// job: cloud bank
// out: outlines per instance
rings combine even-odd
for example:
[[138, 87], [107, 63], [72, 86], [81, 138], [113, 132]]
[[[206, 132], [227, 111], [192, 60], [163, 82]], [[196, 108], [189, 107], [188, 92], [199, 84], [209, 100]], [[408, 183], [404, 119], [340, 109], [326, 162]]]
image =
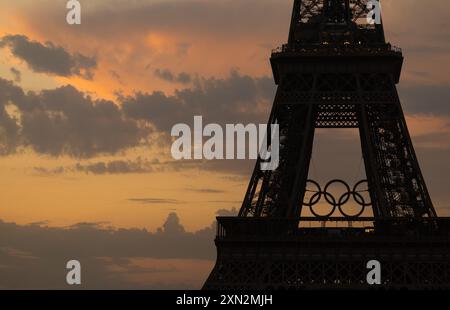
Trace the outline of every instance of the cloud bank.
[[[182, 279], [175, 279], [171, 283], [155, 282], [151, 275], [155, 273], [166, 273], [170, 276], [186, 272], [185, 262], [196, 262], [193, 266], [198, 266], [202, 261], [206, 262], [200, 271], [207, 272], [215, 258], [215, 251], [213, 241], [215, 232], [214, 225], [194, 232], [187, 232], [181, 224], [176, 213], [170, 213], [165, 222], [156, 232], [150, 232], [144, 229], [122, 229], [104, 228], [101, 223], [81, 223], [65, 228], [53, 228], [41, 226], [42, 223], [22, 225], [0, 221], [0, 288], [17, 289], [69, 289], [65, 282], [65, 264], [68, 260], [77, 259], [82, 263], [83, 273], [82, 289], [119, 288], [123, 289], [150, 288], [157, 289], [168, 288], [199, 288], [200, 284], [184, 283]], [[133, 281], [129, 280], [135, 274], [145, 275], [150, 274], [147, 280]], [[170, 263], [161, 270], [157, 263], [166, 260]], [[150, 261], [150, 265], [144, 263]]]
[[52, 74], [66, 77], [77, 76], [87, 79], [92, 79], [94, 75], [94, 71], [97, 66], [97, 61], [95, 57], [90, 57], [77, 53], [71, 54], [61, 46], [57, 46], [51, 42], [42, 43], [35, 41], [31, 41], [27, 36], [21, 35], [6, 35], [0, 41], [0, 48], [8, 47], [12, 54], [16, 57], [24, 61], [33, 72]]
[[[102, 154], [113, 154], [148, 143], [149, 134], [154, 131], [167, 134], [175, 124], [182, 122], [191, 122], [194, 115], [204, 115], [207, 121], [222, 123], [227, 122], [251, 122], [262, 121], [266, 116], [274, 88], [269, 78], [255, 78], [233, 71], [227, 79], [198, 79], [193, 87], [178, 90], [174, 96], [167, 95], [163, 92], [143, 93], [138, 92], [132, 96], [118, 98], [117, 102], [93, 98], [70, 85], [38, 92], [26, 92], [19, 86], [10, 81], [0, 78], [0, 150], [2, 154], [11, 154], [20, 146], [32, 148], [35, 152], [54, 156], [67, 155], [80, 158], [87, 158]], [[123, 171], [128, 169], [141, 170], [138, 166], [132, 167], [128, 164], [117, 162], [108, 164], [100, 164], [95, 167], [85, 167], [85, 170], [94, 172]]]

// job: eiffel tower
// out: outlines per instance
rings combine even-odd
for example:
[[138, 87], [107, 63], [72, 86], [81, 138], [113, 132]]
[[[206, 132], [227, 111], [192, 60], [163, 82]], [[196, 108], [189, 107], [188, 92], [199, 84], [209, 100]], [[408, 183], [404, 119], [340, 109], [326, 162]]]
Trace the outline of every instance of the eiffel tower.
[[[203, 289], [366, 289], [376, 287], [394, 289], [421, 289], [450, 288], [450, 219], [437, 217], [415, 154], [396, 88], [399, 82], [403, 60], [402, 51], [386, 42], [382, 20], [378, 23], [367, 23], [367, 16], [374, 12], [366, 0], [294, 0], [288, 43], [273, 51], [270, 59], [277, 90], [268, 124], [279, 124], [280, 138], [280, 157], [278, 169], [271, 171], [262, 171], [258, 160], [241, 208], [238, 217], [218, 217], [216, 242], [217, 250], [217, 261]], [[367, 179], [350, 186], [345, 180], [332, 180], [324, 185], [308, 178], [315, 128], [353, 128], [358, 129]], [[368, 265], [372, 260], [380, 263], [381, 277], [375, 284], [367, 281]], [[331, 188], [342, 188], [338, 196]]]

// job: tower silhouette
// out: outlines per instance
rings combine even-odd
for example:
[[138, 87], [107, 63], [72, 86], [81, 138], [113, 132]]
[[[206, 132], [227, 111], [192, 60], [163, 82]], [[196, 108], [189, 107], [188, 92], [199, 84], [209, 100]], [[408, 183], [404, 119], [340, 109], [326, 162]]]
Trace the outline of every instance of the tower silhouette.
[[[280, 159], [278, 168], [273, 171], [262, 171], [258, 159], [238, 217], [218, 217], [216, 244], [217, 248], [217, 262], [203, 289], [282, 289], [367, 288], [367, 262], [375, 260], [381, 264], [381, 286], [392, 288], [450, 288], [449, 219], [437, 217], [415, 154], [396, 88], [400, 78], [403, 60], [402, 51], [386, 42], [381, 17], [378, 23], [368, 23], [366, 17], [376, 13], [366, 0], [294, 0], [288, 43], [273, 51], [271, 61], [274, 78], [278, 88], [268, 124], [279, 123], [280, 139]], [[358, 128], [367, 179], [350, 186], [343, 180], [332, 180], [324, 186], [308, 178], [315, 128]], [[339, 196], [332, 188], [341, 187]]]

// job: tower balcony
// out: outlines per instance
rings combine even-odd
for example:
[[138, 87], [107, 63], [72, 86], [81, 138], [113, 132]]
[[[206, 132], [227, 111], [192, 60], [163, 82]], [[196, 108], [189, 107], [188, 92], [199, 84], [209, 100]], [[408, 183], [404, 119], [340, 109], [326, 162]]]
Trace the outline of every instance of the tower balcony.
[[401, 49], [390, 44], [378, 44], [374, 45], [358, 44], [285, 44], [273, 50], [270, 59], [274, 77], [276, 83], [278, 86], [283, 75], [291, 73], [311, 74], [334, 73], [342, 73], [359, 74], [369, 72], [387, 74], [391, 75], [396, 83], [399, 83], [403, 61], [403, 57]]
[[281, 56], [280, 54], [292, 54], [310, 56], [323, 56], [330, 55], [334, 56], [339, 55], [345, 56], [370, 55], [382, 55], [391, 54], [402, 56], [402, 49], [390, 44], [374, 45], [346, 44], [332, 45], [325, 42], [321, 44], [311, 44], [307, 45], [303, 44], [284, 44], [272, 50], [272, 57]]

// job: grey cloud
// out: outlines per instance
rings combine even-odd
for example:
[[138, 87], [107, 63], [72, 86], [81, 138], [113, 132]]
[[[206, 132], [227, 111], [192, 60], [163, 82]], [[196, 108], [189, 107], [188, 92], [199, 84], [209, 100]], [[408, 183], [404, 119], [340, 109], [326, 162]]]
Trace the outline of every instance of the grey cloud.
[[236, 176], [240, 177], [244, 176], [246, 181], [248, 176], [250, 176], [257, 160], [176, 160], [178, 161], [173, 160], [164, 163], [166, 169], [174, 171], [183, 171], [189, 169], [194, 169], [202, 171], [214, 171], [221, 172], [228, 175], [228, 176], [232, 175], [231, 180], [235, 181]]
[[177, 83], [186, 84], [191, 83], [192, 79], [191, 75], [185, 72], [182, 72], [178, 74], [178, 75], [174, 73], [167, 69], [155, 69], [154, 74], [157, 77], [161, 79], [169, 82], [173, 82]]
[[70, 85], [56, 89], [44, 91], [37, 96], [38, 105], [31, 110], [22, 110], [22, 134], [33, 148], [40, 153], [48, 153], [53, 155], [66, 154], [79, 157], [86, 157], [101, 153], [115, 153], [126, 148], [138, 145], [143, 133], [135, 122], [124, 117], [119, 109], [113, 102], [101, 100], [94, 101], [90, 97], [86, 97]]
[[33, 169], [36, 174], [40, 176], [49, 176], [58, 175], [63, 173], [67, 171], [66, 170], [64, 167], [60, 166], [60, 167], [53, 168], [39, 167], [34, 167]]
[[164, 169], [158, 159], [150, 160], [144, 160], [139, 157], [134, 160], [117, 160], [93, 162], [82, 163], [78, 163], [74, 165], [64, 166], [66, 167], [60, 166], [55, 168], [37, 167], [32, 168], [38, 175], [46, 176], [62, 174], [63, 173], [80, 172], [97, 175], [112, 174], [122, 174], [149, 173], [157, 171], [161, 171]]
[[235, 208], [230, 209], [232, 210], [225, 209], [221, 209], [217, 211], [217, 215], [220, 216], [225, 216], [223, 217], [230, 216], [237, 216], [238, 214], [238, 210]]
[[185, 84], [190, 83], [192, 79], [190, 75], [189, 74], [185, 72], [180, 72], [182, 73], [179, 73], [176, 80], [177, 82]]
[[[143, 134], [134, 122], [121, 116], [121, 110], [109, 102], [94, 102], [70, 86], [50, 91], [45, 91], [40, 94], [24, 94], [20, 89], [5, 81], [9, 96], [5, 100], [13, 99], [24, 114], [23, 136], [36, 151], [56, 155], [64, 153], [76, 156], [91, 156], [101, 152], [114, 152], [118, 150], [137, 145]], [[138, 94], [134, 97], [130, 97], [124, 108], [129, 117], [137, 119], [146, 119], [150, 122], [165, 122], [160, 126], [167, 130], [178, 121], [186, 121], [190, 110], [195, 110], [196, 97], [200, 99], [201, 106], [197, 109], [198, 113], [202, 111], [216, 122], [227, 119], [231, 122], [260, 119], [265, 118], [265, 113], [255, 111], [250, 105], [258, 106], [258, 100], [267, 100], [269, 96], [264, 89], [265, 78], [255, 79], [234, 73], [228, 80], [206, 80], [204, 88], [187, 89], [180, 91], [181, 97], [169, 97], [162, 93], [154, 93], [148, 96]], [[137, 173], [154, 171], [157, 162], [139, 161], [123, 161], [119, 161], [79, 164], [74, 167], [58, 168], [50, 170], [42, 167], [36, 167], [36, 172], [43, 174], [55, 174], [71, 171], [76, 171], [96, 174], [117, 173]], [[253, 165], [251, 161], [242, 161], [230, 163], [221, 161], [203, 163], [193, 162], [184, 163], [177, 162], [171, 165], [173, 169], [197, 166], [207, 169], [241, 173], [249, 171]], [[251, 86], [249, 95], [245, 95], [245, 89], [238, 86], [241, 81]], [[184, 97], [189, 105], [179, 112]], [[103, 124], [105, 130], [99, 130], [99, 124]], [[33, 130], [40, 125], [44, 130]], [[89, 144], [95, 142], [96, 149]], [[129, 136], [125, 129], [129, 126]], [[226, 94], [229, 100], [222, 98]], [[100, 110], [102, 104], [107, 106]], [[97, 119], [104, 120], [98, 124]], [[67, 132], [69, 128], [75, 132]], [[221, 109], [223, 113], [216, 112]], [[118, 137], [114, 136], [117, 131]]]
[[116, 160], [108, 162], [100, 162], [89, 164], [84, 165], [79, 163], [75, 166], [75, 170], [78, 171], [95, 174], [117, 174], [140, 173], [149, 173], [154, 171], [153, 165], [159, 164], [158, 160], [149, 161], [138, 159], [136, 161], [126, 160]]
[[256, 78], [240, 74], [233, 70], [227, 79], [205, 78], [195, 80], [193, 87], [177, 90], [174, 96], [169, 96], [161, 92], [147, 93], [138, 93], [134, 96], [120, 98], [125, 112], [129, 117], [151, 122], [160, 130], [169, 132], [173, 125], [179, 123], [191, 123], [194, 115], [202, 115], [205, 122], [226, 123], [244, 123], [265, 122], [269, 112], [270, 104], [274, 95], [275, 87], [272, 79], [268, 77]]
[[214, 237], [213, 225], [194, 232], [187, 232], [180, 222], [176, 213], [170, 213], [163, 225], [154, 232], [150, 232], [145, 229], [123, 229], [103, 228], [103, 223], [81, 223], [65, 228], [53, 228], [36, 225], [19, 225], [0, 221], [0, 247], [11, 247], [38, 257], [49, 254], [58, 255], [70, 255], [82, 258], [87, 256], [120, 258], [125, 257], [143, 257], [167, 259], [214, 259], [214, 246], [210, 243]]
[[[73, 229], [102, 229], [102, 228], [105, 224], [109, 224], [109, 222], [79, 222], [68, 227], [68, 228]], [[42, 225], [41, 225], [39, 226], [44, 226]]]
[[[245, 123], [266, 122], [275, 89], [272, 79], [268, 77], [255, 78], [232, 71], [229, 77], [220, 79], [214, 78], [195, 78], [192, 87], [179, 90], [172, 96], [162, 92], [146, 93], [138, 93], [128, 97], [118, 96], [119, 106], [108, 100], [95, 100], [71, 86], [66, 86], [50, 90], [25, 93], [21, 88], [5, 80], [0, 78], [0, 142], [2, 153], [11, 153], [19, 146], [31, 146], [36, 152], [56, 156], [65, 154], [77, 157], [91, 157], [101, 153], [112, 154], [147, 142], [151, 124], [160, 132], [169, 133], [172, 126], [178, 123], [191, 123], [194, 115], [202, 115], [205, 122], [230, 123]], [[107, 173], [115, 169], [119, 171], [128, 169], [124, 163], [117, 162], [113, 164], [98, 163], [94, 166], [79, 167], [79, 170], [96, 173]], [[7, 112], [5, 107], [9, 104], [15, 105], [20, 113], [20, 122]], [[134, 171], [141, 170], [135, 166]]]
[[10, 102], [12, 98], [22, 99], [24, 98], [24, 94], [21, 88], [14, 86], [13, 83], [0, 78], [0, 155], [11, 153], [15, 150], [16, 146], [21, 144], [20, 131], [20, 126], [16, 123], [18, 122], [17, 117], [8, 113], [7, 107]]
[[121, 173], [138, 172], [142, 172], [142, 168], [139, 166], [131, 166], [125, 161], [112, 161], [114, 162], [107, 163], [103, 162], [99, 162], [94, 164], [84, 165], [78, 164], [76, 167], [77, 170], [95, 174]]
[[138, 203], [143, 204], [179, 204], [180, 202], [180, 201], [173, 199], [169, 199], [151, 198], [130, 198], [129, 201]]
[[[254, 0], [200, 1], [196, 0], [178, 1], [157, 1], [149, 0], [135, 1], [126, 3], [120, 0], [110, 0], [106, 1], [97, 1], [94, 5], [86, 4], [84, 18], [90, 23], [84, 23], [76, 28], [77, 34], [93, 36], [107, 39], [120, 36], [130, 36], [130, 31], [138, 31], [142, 33], [155, 32], [175, 32], [182, 35], [202, 34], [209, 33], [217, 37], [235, 37], [243, 35], [253, 36], [257, 35], [272, 36], [279, 33], [286, 34], [292, 5], [290, 0], [277, 1], [267, 0]], [[34, 8], [34, 12], [28, 11], [29, 17], [39, 29], [45, 31], [38, 22], [38, 18], [45, 18], [51, 23], [56, 23], [59, 13], [56, 9], [52, 10], [50, 5], [46, 5], [46, 12], [39, 8]], [[183, 43], [180, 53], [186, 50], [187, 44]], [[74, 31], [73, 27], [66, 27], [65, 31]]]
[[[136, 121], [125, 117], [121, 109], [111, 101], [101, 100], [95, 100], [71, 86], [66, 86], [50, 90], [44, 90], [38, 93], [32, 92], [25, 94], [22, 89], [5, 80], [0, 79], [0, 149], [4, 153], [13, 152], [18, 145], [30, 146], [37, 152], [56, 156], [66, 154], [77, 157], [88, 157], [103, 153], [113, 154], [125, 149], [136, 146], [148, 135], [148, 129], [139, 125]], [[15, 106], [20, 114], [20, 121], [7, 113], [6, 107], [11, 104]]]
[[163, 225], [156, 232], [150, 232], [144, 229], [123, 229], [105, 228], [97, 223], [82, 223], [65, 228], [52, 228], [39, 225], [21, 225], [0, 221], [0, 263], [1, 267], [0, 288], [15, 289], [56, 289], [67, 288], [65, 281], [65, 275], [67, 271], [65, 267], [66, 262], [72, 259], [77, 259], [82, 263], [83, 273], [83, 289], [112, 288], [133, 289], [146, 288], [171, 289], [176, 288], [181, 289], [194, 288], [191, 283], [153, 283], [138, 283], [129, 280], [128, 276], [135, 274], [144, 275], [148, 273], [181, 272], [181, 267], [173, 263], [171, 268], [151, 267], [138, 266], [132, 263], [133, 258], [178, 259], [206, 260], [211, 261], [210, 268], [215, 257], [215, 252], [213, 240], [215, 233], [214, 225], [194, 232], [187, 232], [181, 223], [176, 213], [170, 213]]
[[0, 106], [0, 155], [3, 155], [12, 153], [20, 142], [18, 141], [20, 140], [19, 135], [19, 131], [20, 127], [17, 125], [17, 121], [13, 118], [6, 112], [5, 108]]
[[33, 71], [41, 73], [53, 74], [63, 76], [71, 76], [75, 75], [88, 79], [93, 79], [93, 71], [97, 66], [97, 61], [95, 57], [88, 57], [79, 53], [71, 54], [62, 47], [54, 45], [52, 42], [41, 43], [36, 41], [32, 41], [27, 37], [23, 35], [7, 35], [2, 38], [0, 42], [0, 47], [9, 47], [13, 55], [27, 63], [27, 64]]
[[22, 82], [21, 81], [21, 72], [17, 69], [15, 67], [11, 67], [10, 70], [10, 71], [13, 75], [14, 77], [14, 81], [18, 83]]
[[243, 176], [246, 183], [248, 178], [251, 174], [257, 160], [172, 160], [164, 163], [165, 168], [164, 169], [178, 172], [190, 169], [194, 169], [202, 171], [212, 171], [221, 172], [227, 175], [229, 180], [236, 181], [238, 177], [240, 181]]
[[398, 86], [400, 97], [407, 113], [416, 114], [429, 114], [439, 116], [446, 115], [446, 116], [450, 115], [450, 85], [415, 85], [401, 84]]
[[173, 73], [166, 69], [163, 70], [159, 69], [155, 69], [154, 73], [157, 77], [167, 81], [174, 81], [174, 77]]
[[[203, 160], [182, 160], [178, 161], [172, 160], [160, 162], [158, 159], [150, 160], [143, 160], [138, 158], [137, 160], [119, 160], [92, 162], [81, 162], [74, 165], [60, 166], [51, 168], [51, 167], [36, 166], [32, 168], [32, 172], [36, 175], [45, 177], [71, 173], [83, 173], [96, 175], [119, 174], [156, 173], [154, 172], [186, 171], [192, 169], [206, 171], [216, 171], [225, 173], [229, 175], [234, 175], [240, 178], [244, 177], [247, 182], [247, 176], [251, 174], [255, 161], [253, 160], [219, 160], [215, 161]], [[205, 193], [222, 193], [226, 191], [215, 189], [202, 189], [188, 188], [184, 190]], [[229, 180], [236, 181], [234, 177], [229, 176]]]
[[39, 222], [34, 222], [28, 224], [31, 226], [44, 226], [49, 224], [51, 222], [47, 221], [37, 221]]
[[[130, 174], [143, 173], [166, 172], [174, 171], [178, 172], [192, 169], [206, 171], [217, 171], [238, 176], [240, 181], [243, 176], [246, 183], [247, 176], [251, 174], [255, 161], [253, 160], [219, 160], [215, 161], [203, 160], [182, 160], [178, 161], [172, 160], [160, 162], [158, 159], [150, 160], [138, 159], [136, 160], [119, 160], [92, 162], [81, 162], [74, 165], [60, 166], [51, 168], [47, 167], [37, 166], [31, 168], [35, 175], [40, 176], [51, 176], [69, 173], [75, 173], [79, 172], [89, 174], [99, 175], [112, 174]], [[216, 189], [186, 188], [185, 190], [204, 193], [224, 193], [225, 191]], [[229, 176], [229, 180], [236, 181], [236, 178]]]
[[223, 190], [208, 188], [186, 188], [185, 190], [193, 192], [203, 193], [216, 194], [225, 193], [225, 191]]
[[122, 79], [121, 76], [117, 72], [113, 70], [109, 70], [110, 75], [122, 85], [126, 85], [125, 84]]

